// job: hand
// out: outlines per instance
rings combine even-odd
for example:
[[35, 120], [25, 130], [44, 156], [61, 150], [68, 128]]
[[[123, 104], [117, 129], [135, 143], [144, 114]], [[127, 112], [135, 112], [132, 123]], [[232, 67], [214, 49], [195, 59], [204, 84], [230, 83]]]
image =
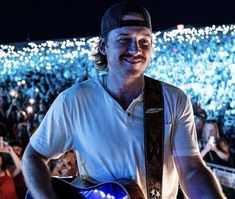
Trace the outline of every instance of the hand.
[[11, 146], [9, 146], [9, 144], [3, 140], [3, 137], [0, 137], [0, 152], [4, 153], [8, 153], [8, 154], [12, 153], [13, 150]]
[[0, 151], [0, 152], [5, 153], [11, 154], [13, 151], [12, 147], [10, 146], [6, 146], [1, 150]]
[[216, 146], [215, 144], [208, 141], [205, 147], [206, 151], [208, 152], [214, 149]]
[[213, 144], [213, 146], [211, 148], [212, 151], [217, 152], [218, 150], [217, 146], [215, 145], [217, 144]]

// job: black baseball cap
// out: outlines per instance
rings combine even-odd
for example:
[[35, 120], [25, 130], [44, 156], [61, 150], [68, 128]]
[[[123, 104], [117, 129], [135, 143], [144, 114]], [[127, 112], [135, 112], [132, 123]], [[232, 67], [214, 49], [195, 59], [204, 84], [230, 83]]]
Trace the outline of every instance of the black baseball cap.
[[[114, 29], [119, 28], [126, 26], [143, 26], [149, 28], [152, 32], [151, 19], [149, 12], [144, 8], [144, 7], [139, 4], [135, 2], [131, 2], [126, 1], [119, 3], [115, 4], [109, 8], [107, 10], [104, 15], [102, 19], [101, 26], [101, 36], [103, 36], [107, 33]], [[136, 13], [142, 17], [143, 17], [143, 20], [123, 20], [123, 16], [133, 13]]]

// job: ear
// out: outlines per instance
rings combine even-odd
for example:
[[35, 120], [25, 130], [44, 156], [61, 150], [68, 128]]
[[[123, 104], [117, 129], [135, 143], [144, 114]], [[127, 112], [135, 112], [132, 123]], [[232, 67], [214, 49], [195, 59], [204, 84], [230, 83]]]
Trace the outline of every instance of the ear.
[[99, 43], [99, 47], [98, 47], [101, 54], [106, 55], [105, 50], [105, 43], [103, 38], [102, 38]]

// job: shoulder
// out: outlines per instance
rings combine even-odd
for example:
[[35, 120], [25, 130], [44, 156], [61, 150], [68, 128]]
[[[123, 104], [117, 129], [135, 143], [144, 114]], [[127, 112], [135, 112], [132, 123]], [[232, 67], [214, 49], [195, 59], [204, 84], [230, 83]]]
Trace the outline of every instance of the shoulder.
[[225, 146], [229, 146], [228, 140], [224, 137], [220, 137], [219, 141], [218, 139], [218, 143], [221, 147]]
[[[162, 90], [164, 102], [165, 111], [168, 119], [168, 116], [171, 117], [182, 118], [182, 116], [186, 113], [190, 114], [192, 118], [193, 114], [193, 112], [192, 105], [190, 100], [184, 91], [180, 89], [180, 88], [170, 84], [163, 81], [160, 81], [160, 82], [162, 86]], [[167, 122], [169, 120], [167, 119], [166, 119]]]
[[174, 95], [185, 97], [186, 97], [186, 95], [183, 90], [180, 89], [180, 88], [165, 82], [161, 81], [163, 90], [164, 92], [169, 94]]
[[166, 94], [179, 96], [183, 96], [186, 97], [186, 95], [183, 90], [180, 89], [180, 88], [170, 84], [163, 81], [162, 81], [155, 79], [154, 79], [150, 77], [146, 76], [144, 77], [150, 80], [150, 81], [154, 81], [159, 82], [162, 86], [163, 93]]
[[99, 83], [99, 82], [97, 77], [93, 77], [93, 78], [83, 81], [67, 89], [62, 92], [63, 95], [69, 95], [71, 93], [75, 93], [81, 91], [85, 89], [85, 90], [88, 89], [95, 89], [97, 85], [98, 87]]
[[58, 97], [62, 100], [68, 100], [72, 98], [85, 97], [86, 97], [86, 95], [93, 93], [97, 90], [98, 87], [100, 87], [100, 83], [97, 77], [94, 77], [88, 80], [83, 81], [67, 89], [60, 93]]
[[162, 86], [164, 99], [165, 100], [171, 104], [174, 105], [179, 108], [181, 107], [182, 108], [192, 103], [188, 97], [185, 92], [178, 87], [172, 85], [165, 82], [162, 82]]
[[163, 81], [157, 80], [151, 78], [152, 81], [156, 81], [160, 82], [161, 86], [162, 86], [162, 90], [165, 101], [166, 100], [168, 99], [173, 102], [174, 101], [188, 101], [188, 98], [184, 91], [180, 88], [168, 83]]

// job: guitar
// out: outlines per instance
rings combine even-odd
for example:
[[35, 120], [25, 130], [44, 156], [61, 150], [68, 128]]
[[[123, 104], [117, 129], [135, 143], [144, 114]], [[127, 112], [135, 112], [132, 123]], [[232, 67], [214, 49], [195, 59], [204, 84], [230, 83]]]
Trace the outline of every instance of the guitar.
[[[53, 188], [55, 192], [59, 199], [144, 199], [144, 196], [140, 188], [134, 183], [130, 183], [123, 185], [118, 182], [113, 181], [101, 183], [96, 185], [92, 185], [88, 187], [86, 187], [78, 186], [74, 185], [74, 181], [70, 183], [60, 178], [54, 177], [52, 177], [52, 182]], [[26, 194], [26, 195], [25, 199], [33, 199], [29, 191]]]

